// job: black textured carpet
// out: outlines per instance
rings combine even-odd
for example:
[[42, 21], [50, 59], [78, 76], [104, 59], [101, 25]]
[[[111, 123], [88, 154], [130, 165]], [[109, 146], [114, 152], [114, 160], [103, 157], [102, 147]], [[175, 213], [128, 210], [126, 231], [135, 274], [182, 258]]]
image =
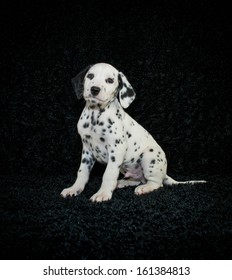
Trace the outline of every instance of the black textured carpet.
[[[58, 1], [55, 6], [42, 5], [40, 1], [3, 7], [1, 11], [1, 64], [2, 72], [0, 76], [1, 93], [0, 178], [0, 227], [0, 257], [4, 259], [186, 259], [232, 259], [232, 188], [231, 161], [232, 157], [231, 88], [230, 66], [229, 62], [231, 25], [228, 7], [207, 1], [156, 1], [151, 5], [142, 5], [138, 0], [131, 4], [115, 0], [110, 6], [104, 1]], [[137, 98], [126, 111], [150, 132], [165, 151], [169, 162], [168, 172], [174, 179], [208, 179], [207, 185], [164, 187], [149, 195], [138, 197], [134, 195], [134, 187], [115, 191], [112, 201], [100, 204], [92, 204], [89, 199], [100, 187], [104, 166], [96, 165], [91, 175], [91, 179], [85, 190], [79, 197], [63, 199], [59, 195], [63, 188], [70, 186], [74, 182], [81, 155], [81, 142], [76, 130], [76, 124], [84, 105], [84, 101], [77, 101], [69, 80], [86, 66], [98, 62], [109, 62], [125, 74], [137, 93]]]
[[138, 197], [134, 195], [133, 188], [129, 188], [115, 191], [112, 201], [100, 204], [90, 203], [89, 198], [97, 190], [100, 184], [100, 178], [96, 177], [92, 179], [86, 190], [80, 197], [63, 199], [58, 195], [63, 187], [71, 184], [73, 180], [66, 177], [25, 177], [14, 179], [1, 178], [1, 189], [3, 200], [1, 204], [1, 221], [3, 225], [1, 235], [1, 256], [5, 258], [16, 259], [99, 259], [218, 259], [231, 258], [231, 177], [225, 178], [214, 176], [207, 185], [176, 187], [165, 187], [149, 195]]

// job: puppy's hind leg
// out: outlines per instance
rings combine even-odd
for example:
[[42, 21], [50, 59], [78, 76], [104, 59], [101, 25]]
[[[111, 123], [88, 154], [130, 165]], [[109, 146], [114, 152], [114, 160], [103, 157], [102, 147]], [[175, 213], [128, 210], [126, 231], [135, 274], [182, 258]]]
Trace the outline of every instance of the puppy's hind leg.
[[156, 147], [148, 147], [141, 155], [141, 163], [143, 171], [144, 178], [146, 179], [146, 183], [137, 187], [135, 190], [135, 194], [140, 195], [144, 194], [149, 193], [161, 187], [163, 187], [163, 179], [166, 173], [166, 160], [165, 155], [161, 148], [160, 149]]
[[157, 189], [162, 186], [163, 185], [161, 185], [158, 183], [150, 181], [149, 180], [146, 184], [138, 186], [135, 190], [135, 194], [138, 195], [146, 194], [151, 192]]

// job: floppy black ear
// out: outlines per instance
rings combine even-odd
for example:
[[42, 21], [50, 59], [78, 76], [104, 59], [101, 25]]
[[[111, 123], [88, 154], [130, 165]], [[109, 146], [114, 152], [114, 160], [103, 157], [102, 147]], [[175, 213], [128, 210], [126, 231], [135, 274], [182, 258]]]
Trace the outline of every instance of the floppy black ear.
[[73, 78], [71, 79], [72, 85], [78, 99], [81, 99], [83, 95], [84, 87], [84, 78], [86, 74], [91, 67], [93, 65], [90, 65], [87, 67], [79, 73]]
[[136, 96], [135, 92], [131, 85], [125, 76], [122, 72], [119, 72], [118, 77], [118, 81], [119, 85], [118, 87], [119, 95], [119, 99], [121, 104], [123, 108], [127, 108], [132, 103]]

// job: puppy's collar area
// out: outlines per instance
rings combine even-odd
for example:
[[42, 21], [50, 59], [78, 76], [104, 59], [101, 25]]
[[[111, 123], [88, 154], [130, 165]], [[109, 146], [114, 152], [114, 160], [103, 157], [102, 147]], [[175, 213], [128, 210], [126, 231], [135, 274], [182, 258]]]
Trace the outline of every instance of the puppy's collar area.
[[117, 98], [116, 99], [116, 95], [114, 98], [109, 100], [109, 102], [101, 103], [91, 101], [87, 99], [86, 101], [86, 105], [88, 108], [93, 109], [103, 110], [108, 107], [110, 107], [111, 104], [114, 103]]

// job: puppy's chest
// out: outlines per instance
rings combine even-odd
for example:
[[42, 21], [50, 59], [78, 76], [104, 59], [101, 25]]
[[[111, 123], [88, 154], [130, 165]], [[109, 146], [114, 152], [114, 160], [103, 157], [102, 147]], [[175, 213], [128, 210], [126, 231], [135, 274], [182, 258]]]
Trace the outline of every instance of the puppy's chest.
[[85, 144], [92, 152], [97, 160], [101, 162], [106, 163], [108, 159], [108, 152], [109, 146], [112, 142], [117, 140], [117, 138], [122, 138], [119, 134], [119, 120], [113, 118], [116, 112], [111, 112], [111, 114], [107, 114], [98, 110], [90, 110], [84, 109], [78, 123], [78, 131], [82, 139], [83, 144]]

